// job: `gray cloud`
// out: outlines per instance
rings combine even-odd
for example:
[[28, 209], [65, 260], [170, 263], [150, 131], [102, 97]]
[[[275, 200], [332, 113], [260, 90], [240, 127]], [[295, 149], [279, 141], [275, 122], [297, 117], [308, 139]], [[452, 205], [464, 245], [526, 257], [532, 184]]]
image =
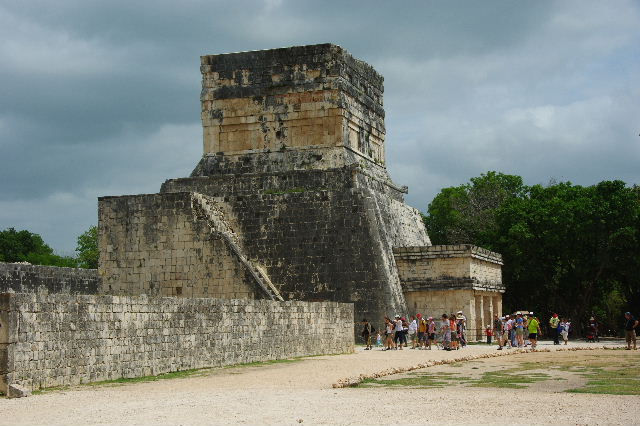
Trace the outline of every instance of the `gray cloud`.
[[0, 0], [0, 189], [0, 228], [12, 226], [41, 233], [47, 242], [61, 251], [72, 251], [77, 235], [96, 221], [96, 196], [157, 191], [163, 179], [188, 175], [202, 151], [199, 117], [199, 55], [334, 41], [378, 69], [385, 77], [385, 105], [387, 112], [387, 164], [396, 182], [410, 185], [409, 203], [423, 210], [441, 187], [459, 184], [489, 169], [522, 175], [528, 183], [546, 183], [551, 177], [588, 185], [603, 179], [620, 178], [631, 183], [640, 181], [637, 168], [640, 158], [638, 145], [640, 29], [640, 6], [631, 0], [611, 3], [577, 1], [557, 2], [441, 1], [385, 2], [328, 1], [319, 6], [317, 2], [276, 0], [236, 2], [222, 1], [87, 2], [76, 0], [13, 2]]

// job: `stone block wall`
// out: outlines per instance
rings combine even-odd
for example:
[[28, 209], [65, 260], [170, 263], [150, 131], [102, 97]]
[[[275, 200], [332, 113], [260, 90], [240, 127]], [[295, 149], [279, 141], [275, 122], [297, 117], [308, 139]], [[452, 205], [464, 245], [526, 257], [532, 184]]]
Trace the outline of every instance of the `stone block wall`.
[[472, 258], [470, 266], [470, 277], [484, 283], [487, 283], [489, 286], [502, 284], [502, 265], [491, 261], [476, 258]]
[[165, 182], [162, 191], [196, 191], [207, 195], [218, 202], [225, 211], [225, 218], [237, 235], [249, 258], [259, 260], [271, 281], [285, 299], [312, 300], [329, 300], [355, 303], [356, 317], [378, 318], [405, 310], [405, 303], [393, 255], [393, 247], [430, 244], [425, 228], [418, 211], [402, 203], [399, 191], [382, 181], [368, 175], [359, 167], [325, 170], [305, 170], [282, 173], [230, 175], [176, 179]]
[[37, 292], [83, 294], [97, 294], [101, 281], [96, 269], [90, 269], [59, 267], [0, 262], [0, 293], [11, 292]]
[[456, 288], [470, 288], [500, 291], [504, 291], [501, 272], [502, 260], [501, 255], [482, 248], [470, 245], [439, 245], [426, 247], [400, 247], [393, 250], [400, 277], [406, 288], [412, 288], [421, 287], [433, 289]]
[[205, 218], [197, 214], [193, 204], [193, 195], [188, 193], [157, 194], [99, 198], [99, 219], [100, 273], [103, 278], [102, 293], [120, 295], [136, 295], [140, 294], [191, 297], [238, 298], [256, 299], [264, 297], [262, 290], [256, 285], [252, 273], [233, 252], [227, 241], [222, 238]]
[[[232, 156], [240, 153], [281, 151], [292, 148], [296, 150], [313, 150], [315, 154], [331, 156], [331, 152], [343, 152], [345, 147], [370, 161], [384, 163], [384, 111], [382, 107], [383, 79], [371, 66], [354, 58], [338, 45], [320, 44], [279, 49], [201, 56], [202, 88], [201, 99], [205, 154], [225, 153]], [[339, 167], [345, 165], [345, 157], [335, 156], [329, 167]]]
[[353, 305], [332, 302], [314, 303], [297, 301], [281, 302], [262, 300], [237, 300], [110, 296], [54, 295], [10, 293], [0, 295], [0, 392], [6, 392], [6, 384], [17, 384], [31, 390], [128, 377], [137, 377], [181, 370], [220, 366], [301, 356], [352, 352], [354, 348], [354, 333], [343, 325], [353, 323]]

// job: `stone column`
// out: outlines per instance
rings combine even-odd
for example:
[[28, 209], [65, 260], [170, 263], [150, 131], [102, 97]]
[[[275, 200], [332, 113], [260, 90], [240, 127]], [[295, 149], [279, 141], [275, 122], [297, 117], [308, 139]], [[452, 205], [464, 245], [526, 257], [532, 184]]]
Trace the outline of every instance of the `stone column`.
[[483, 311], [483, 297], [480, 295], [475, 295], [475, 316], [474, 329], [475, 327], [474, 333], [476, 341], [482, 339], [482, 333]]
[[492, 297], [490, 296], [483, 296], [484, 311], [483, 322], [483, 329], [488, 324], [491, 328], [492, 326], [493, 312], [493, 308]]
[[496, 295], [492, 297], [493, 301], [493, 304], [494, 314], [496, 313], [500, 316], [504, 315], [503, 314], [502, 309], [502, 295], [498, 292]]

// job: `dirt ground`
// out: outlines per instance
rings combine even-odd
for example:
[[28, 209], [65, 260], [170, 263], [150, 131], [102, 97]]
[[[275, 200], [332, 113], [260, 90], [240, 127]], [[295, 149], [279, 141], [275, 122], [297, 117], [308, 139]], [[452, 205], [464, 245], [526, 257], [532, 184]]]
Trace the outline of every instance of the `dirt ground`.
[[[407, 369], [427, 361], [451, 360], [462, 357], [496, 353], [495, 347], [475, 345], [454, 352], [438, 350], [366, 351], [359, 347], [355, 354], [306, 358], [292, 362], [212, 370], [198, 376], [142, 383], [79, 387], [36, 395], [19, 399], [0, 399], [0, 425], [70, 425], [93, 424], [154, 425], [328, 424], [359, 424], [528, 425], [640, 425], [640, 397], [635, 395], [614, 395], [566, 393], [565, 390], [584, 385], [586, 378], [566, 369], [545, 369], [543, 364], [555, 362], [561, 357], [565, 365], [588, 365], [588, 361], [613, 355], [640, 357], [640, 352], [602, 350], [528, 353], [459, 362], [383, 377], [379, 379], [420, 377], [426, 374], [450, 378], [442, 385], [434, 387], [384, 386], [333, 388], [332, 385], [346, 378], [373, 374], [393, 368]], [[521, 388], [481, 387], [470, 386], [485, 373], [511, 369], [528, 362], [528, 371], [542, 378]], [[571, 344], [570, 347], [602, 347], [602, 344]], [[555, 351], [558, 347], [543, 343], [539, 348]], [[537, 371], [534, 362], [542, 363]]]

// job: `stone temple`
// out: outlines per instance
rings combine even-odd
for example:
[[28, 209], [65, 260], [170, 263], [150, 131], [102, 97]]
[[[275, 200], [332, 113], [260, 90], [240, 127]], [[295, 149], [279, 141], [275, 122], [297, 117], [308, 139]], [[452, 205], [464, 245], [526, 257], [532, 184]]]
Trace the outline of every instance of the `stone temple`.
[[157, 194], [100, 197], [99, 202], [99, 226], [101, 294], [171, 296], [191, 298], [256, 299], [353, 302], [357, 321], [366, 316], [379, 325], [384, 315], [426, 313], [437, 315], [464, 310], [470, 329], [480, 337], [483, 325], [489, 324], [494, 313], [501, 313], [501, 255], [472, 245], [432, 246], [419, 212], [403, 202], [407, 188], [392, 183], [386, 168], [382, 75], [335, 44], [321, 44], [258, 51], [201, 56], [202, 92], [203, 156], [189, 177], [166, 180]]

